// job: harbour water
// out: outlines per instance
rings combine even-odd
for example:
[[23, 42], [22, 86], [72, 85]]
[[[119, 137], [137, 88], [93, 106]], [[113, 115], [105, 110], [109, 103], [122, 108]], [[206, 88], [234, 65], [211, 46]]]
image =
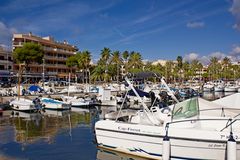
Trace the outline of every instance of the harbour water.
[[[95, 142], [94, 127], [95, 122], [101, 118], [106, 110], [103, 108], [94, 107], [90, 109], [84, 109], [74, 108], [70, 111], [57, 111], [47, 110], [43, 113], [27, 113], [8, 111], [4, 111], [2, 116], [0, 116], [0, 160], [36, 160], [40, 159], [49, 160], [91, 160], [115, 160], [121, 159], [142, 160], [142, 158], [133, 157], [129, 155], [98, 149]], [[225, 93], [204, 93], [203, 96], [206, 99], [211, 100], [225, 96]]]

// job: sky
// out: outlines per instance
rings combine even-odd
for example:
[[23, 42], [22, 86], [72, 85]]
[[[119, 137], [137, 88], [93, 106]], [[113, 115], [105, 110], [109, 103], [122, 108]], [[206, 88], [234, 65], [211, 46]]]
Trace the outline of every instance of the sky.
[[198, 59], [206, 64], [210, 57], [215, 56], [220, 59], [227, 56], [234, 61], [240, 60], [240, 0], [47, 0], [0, 0], [0, 46], [11, 47], [12, 33], [27, 33], [31, 32], [35, 35], [42, 36], [53, 36], [55, 40], [60, 41], [67, 40], [69, 43], [78, 47], [80, 51], [85, 50], [89, 50], [95, 60], [99, 58], [101, 51], [104, 47], [108, 47], [113, 51], [135, 51], [141, 53], [143, 58], [152, 61], [159, 59], [175, 60], [177, 56], [181, 56], [186, 60]]

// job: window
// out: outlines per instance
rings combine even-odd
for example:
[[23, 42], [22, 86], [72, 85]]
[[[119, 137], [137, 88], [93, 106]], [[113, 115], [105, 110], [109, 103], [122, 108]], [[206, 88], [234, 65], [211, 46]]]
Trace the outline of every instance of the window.
[[182, 119], [191, 118], [197, 116], [198, 116], [199, 112], [198, 99], [196, 98], [191, 98], [193, 99], [189, 99], [185, 101], [178, 103], [174, 106], [172, 117], [172, 120], [178, 120]]

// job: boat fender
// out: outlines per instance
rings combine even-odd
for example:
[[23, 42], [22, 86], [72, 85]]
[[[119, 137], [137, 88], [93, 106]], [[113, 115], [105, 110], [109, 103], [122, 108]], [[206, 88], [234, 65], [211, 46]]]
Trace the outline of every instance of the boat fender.
[[233, 134], [231, 131], [230, 134], [229, 138], [227, 142], [227, 160], [237, 160], [237, 155], [236, 157], [237, 153], [237, 147], [235, 139], [234, 140]]
[[162, 160], [169, 160], [170, 158], [170, 147], [171, 149], [170, 143], [170, 139], [166, 134], [163, 138], [162, 153]]

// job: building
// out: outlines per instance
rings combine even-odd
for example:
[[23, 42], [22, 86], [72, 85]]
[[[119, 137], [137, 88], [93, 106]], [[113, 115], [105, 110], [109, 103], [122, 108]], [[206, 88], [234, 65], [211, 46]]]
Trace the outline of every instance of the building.
[[[17, 47], [22, 47], [24, 43], [29, 42], [37, 43], [41, 45], [43, 47], [44, 53], [43, 64], [29, 64], [30, 70], [30, 71], [23, 76], [30, 77], [37, 79], [40, 79], [44, 73], [46, 79], [62, 79], [66, 80], [71, 69], [66, 66], [66, 62], [67, 58], [75, 54], [78, 50], [76, 46], [68, 44], [69, 43], [65, 41], [63, 42], [59, 42], [55, 41], [53, 37], [47, 36], [49, 37], [41, 37], [33, 35], [32, 35], [31, 31], [29, 34], [13, 34], [13, 40], [12, 38], [13, 48], [13, 52]], [[18, 70], [18, 65], [14, 63], [13, 68], [13, 69], [16, 73]], [[77, 68], [73, 68], [72, 71], [74, 74]]]
[[5, 77], [9, 77], [11, 74], [13, 68], [12, 53], [12, 52], [0, 46], [0, 78]]

